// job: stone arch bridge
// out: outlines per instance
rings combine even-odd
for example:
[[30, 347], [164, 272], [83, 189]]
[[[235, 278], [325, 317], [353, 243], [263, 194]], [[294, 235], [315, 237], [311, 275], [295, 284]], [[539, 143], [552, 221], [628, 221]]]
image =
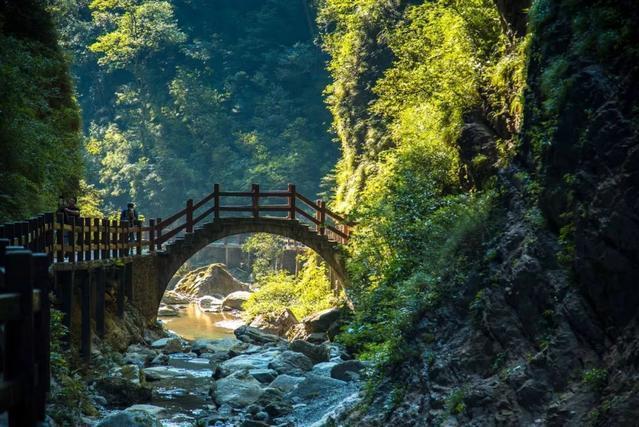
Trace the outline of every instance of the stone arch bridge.
[[[350, 230], [348, 222], [341, 216], [328, 209], [322, 200], [313, 201], [298, 193], [293, 185], [282, 191], [260, 191], [259, 185], [253, 184], [250, 192], [221, 191], [217, 183], [211, 193], [197, 202], [187, 200], [184, 209], [165, 219], [155, 217], [147, 224], [91, 218], [65, 217], [48, 213], [26, 221], [0, 226], [0, 239], [9, 238], [9, 245], [17, 245], [48, 254], [61, 289], [72, 295], [74, 284], [98, 282], [97, 289], [89, 285], [92, 299], [105, 291], [98, 285], [105, 269], [114, 268], [122, 270], [121, 280], [117, 294], [119, 307], [123, 305], [125, 300], [137, 307], [149, 323], [154, 322], [161, 299], [171, 278], [186, 261], [207, 245], [229, 236], [248, 233], [269, 233], [297, 241], [315, 251], [330, 267], [339, 286], [345, 287], [347, 278], [340, 246], [348, 241]], [[72, 296], [60, 298], [71, 306]]]

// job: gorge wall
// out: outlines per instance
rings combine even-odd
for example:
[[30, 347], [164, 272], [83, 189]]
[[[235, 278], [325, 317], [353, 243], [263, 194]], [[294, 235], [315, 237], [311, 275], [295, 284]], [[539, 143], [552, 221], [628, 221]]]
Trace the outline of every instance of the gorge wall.
[[[629, 2], [565, 1], [386, 2], [351, 9], [341, 1], [326, 1], [322, 15], [333, 80], [329, 100], [343, 153], [338, 170], [336, 207], [363, 219], [351, 249], [351, 270], [360, 308], [354, 329], [342, 338], [354, 349], [378, 362], [365, 403], [345, 423], [357, 425], [633, 425], [638, 415], [639, 343], [637, 339], [638, 227], [638, 52], [636, 48], [638, 8]], [[430, 127], [438, 132], [438, 150], [429, 151]], [[459, 51], [438, 52], [437, 47], [452, 39]], [[382, 218], [396, 223], [387, 229], [372, 222]], [[366, 261], [375, 258], [393, 261], [373, 267]], [[479, 76], [463, 65], [472, 58]], [[378, 333], [402, 336], [374, 341]], [[450, 168], [447, 176], [436, 175], [436, 169]], [[465, 76], [463, 84], [447, 68]], [[448, 223], [437, 212], [456, 217]], [[421, 146], [421, 158], [410, 149]], [[456, 207], [454, 213], [446, 210], [447, 203]], [[457, 107], [451, 93], [464, 104]]]

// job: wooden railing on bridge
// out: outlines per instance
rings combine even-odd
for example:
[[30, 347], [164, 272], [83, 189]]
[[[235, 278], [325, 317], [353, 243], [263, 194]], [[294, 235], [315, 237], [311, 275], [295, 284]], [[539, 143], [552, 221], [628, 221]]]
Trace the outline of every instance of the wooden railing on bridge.
[[9, 246], [8, 239], [0, 239], [0, 326], [1, 345], [0, 349], [0, 412], [7, 412], [9, 426], [29, 426], [44, 422], [46, 396], [49, 389], [50, 368], [49, 359], [50, 330], [49, 323], [49, 267], [50, 261], [45, 254], [35, 254], [21, 247]]
[[[0, 225], [0, 238], [9, 239], [11, 245], [19, 245], [35, 252], [47, 253], [53, 262], [61, 263], [68, 262], [72, 263], [126, 257], [160, 250], [163, 244], [183, 233], [191, 233], [197, 225], [223, 218], [250, 217], [257, 218], [263, 217], [278, 218], [306, 223], [317, 233], [331, 241], [347, 243], [350, 233], [349, 224], [344, 217], [328, 209], [324, 200], [313, 201], [297, 192], [294, 185], [289, 185], [286, 191], [260, 191], [259, 185], [253, 184], [250, 192], [222, 191], [217, 183], [211, 193], [197, 202], [186, 200], [185, 208], [165, 219], [152, 218], [146, 226], [140, 222], [131, 225], [127, 222], [107, 219], [74, 217], [61, 214], [47, 213], [25, 221]], [[226, 204], [228, 199], [237, 200], [241, 203]], [[228, 213], [237, 214], [229, 217]]]

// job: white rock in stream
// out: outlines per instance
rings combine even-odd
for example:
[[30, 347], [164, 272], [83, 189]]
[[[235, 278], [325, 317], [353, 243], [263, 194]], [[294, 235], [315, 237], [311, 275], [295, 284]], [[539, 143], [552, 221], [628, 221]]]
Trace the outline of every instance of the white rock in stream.
[[216, 381], [212, 387], [211, 391], [215, 402], [219, 405], [228, 404], [237, 408], [245, 407], [257, 401], [262, 393], [262, 389], [260, 383], [251, 375], [244, 371], [239, 371], [229, 376]]
[[208, 370], [194, 370], [181, 368], [177, 368], [169, 366], [156, 366], [154, 367], [145, 368], [143, 371], [148, 381], [156, 381], [166, 379], [171, 379], [175, 378], [179, 379], [203, 377], [212, 375], [212, 371]]
[[142, 411], [147, 413], [155, 417], [159, 417], [166, 414], [167, 410], [165, 408], [153, 405], [145, 404], [136, 404], [126, 409], [126, 411]]
[[225, 375], [240, 370], [263, 369], [268, 369], [271, 362], [282, 353], [278, 350], [268, 350], [264, 352], [251, 354], [243, 354], [227, 360], [220, 364], [220, 368]]
[[223, 301], [222, 306], [225, 308], [231, 309], [242, 310], [243, 304], [247, 301], [251, 294], [250, 292], [244, 291], [236, 291], [226, 296]]

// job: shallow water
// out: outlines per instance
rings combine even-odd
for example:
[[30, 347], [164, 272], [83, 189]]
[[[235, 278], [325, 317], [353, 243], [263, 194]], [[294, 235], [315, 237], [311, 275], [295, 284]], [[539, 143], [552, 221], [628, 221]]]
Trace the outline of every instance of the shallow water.
[[180, 316], [176, 317], [158, 316], [159, 320], [164, 324], [166, 328], [187, 340], [204, 339], [216, 339], [234, 337], [233, 330], [237, 328], [243, 324], [242, 320], [237, 316], [229, 312], [206, 312], [200, 309], [197, 303], [193, 303], [188, 305], [186, 309], [180, 311]]

